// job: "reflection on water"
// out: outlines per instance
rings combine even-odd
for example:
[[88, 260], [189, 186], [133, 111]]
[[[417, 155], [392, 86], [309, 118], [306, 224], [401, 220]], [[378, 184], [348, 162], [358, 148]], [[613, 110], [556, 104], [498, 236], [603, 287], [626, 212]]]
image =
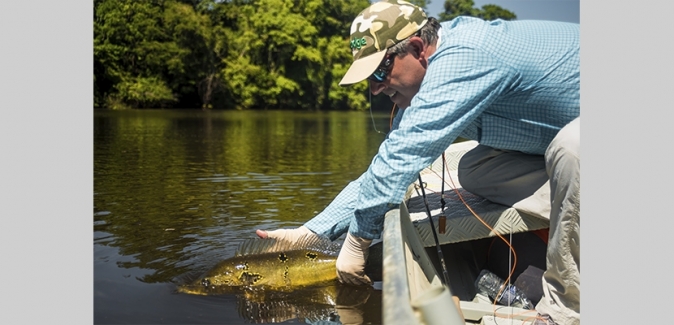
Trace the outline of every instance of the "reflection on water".
[[[367, 303], [374, 290], [370, 287], [358, 287], [341, 285], [321, 287], [308, 288], [289, 293], [268, 292], [264, 293], [253, 292], [240, 294], [237, 307], [241, 318], [251, 323], [270, 323], [281, 322], [293, 319], [302, 319], [306, 322], [314, 324], [365, 324], [364, 311]], [[375, 309], [374, 304], [370, 304], [369, 309]], [[371, 319], [366, 323], [372, 323]]]
[[[256, 315], [283, 305], [291, 306], [295, 316], [310, 319], [315, 305], [302, 299], [307, 293], [293, 293], [256, 300], [245, 299], [245, 294], [216, 297], [198, 297], [175, 294], [173, 279], [190, 272], [203, 272], [219, 261], [231, 257], [241, 241], [254, 237], [254, 230], [299, 226], [324, 208], [348, 182], [358, 177], [367, 168], [384, 136], [374, 131], [369, 113], [343, 112], [318, 113], [276, 112], [204, 112], [163, 110], [159, 111], [95, 111], [94, 119], [94, 323], [217, 323], [238, 324], [244, 320], [271, 323], [284, 317], [249, 317], [242, 313], [240, 306]], [[337, 319], [335, 304], [327, 304], [328, 314], [318, 313], [320, 320]], [[380, 319], [380, 307], [362, 309], [365, 319]], [[388, 114], [374, 115], [378, 130], [387, 129]]]

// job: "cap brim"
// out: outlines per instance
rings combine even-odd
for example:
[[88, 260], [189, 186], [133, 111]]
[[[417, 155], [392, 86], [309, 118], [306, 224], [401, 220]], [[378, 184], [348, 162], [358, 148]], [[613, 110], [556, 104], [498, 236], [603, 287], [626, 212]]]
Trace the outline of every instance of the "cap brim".
[[339, 84], [341, 86], [353, 84], [361, 81], [365, 79], [371, 75], [377, 68], [385, 56], [387, 51], [383, 50], [362, 58], [361, 58], [353, 62], [342, 79]]

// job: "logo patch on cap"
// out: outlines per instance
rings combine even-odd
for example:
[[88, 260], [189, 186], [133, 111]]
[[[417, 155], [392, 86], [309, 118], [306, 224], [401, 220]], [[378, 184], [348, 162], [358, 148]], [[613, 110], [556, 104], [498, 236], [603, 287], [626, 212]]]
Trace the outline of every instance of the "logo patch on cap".
[[366, 39], [363, 37], [359, 38], [357, 38], [353, 39], [350, 43], [350, 46], [352, 50], [356, 49], [360, 50], [362, 47], [366, 45]]

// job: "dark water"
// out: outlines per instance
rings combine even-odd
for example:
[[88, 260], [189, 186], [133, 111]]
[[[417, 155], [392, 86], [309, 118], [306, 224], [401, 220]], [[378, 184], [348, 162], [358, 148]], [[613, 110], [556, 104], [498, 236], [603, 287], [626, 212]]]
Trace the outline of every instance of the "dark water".
[[[240, 293], [218, 296], [197, 296], [175, 293], [175, 284], [181, 276], [202, 272], [221, 260], [232, 256], [242, 240], [255, 237], [254, 230], [299, 226], [326, 207], [345, 185], [365, 171], [385, 135], [375, 131], [370, 113], [348, 112], [312, 113], [286, 112], [216, 112], [158, 110], [154, 111], [94, 111], [94, 323], [99, 324], [196, 324], [293, 323], [335, 324], [350, 322], [369, 324], [381, 324], [381, 291], [337, 285], [288, 293]], [[377, 130], [388, 131], [389, 114], [374, 114]]]

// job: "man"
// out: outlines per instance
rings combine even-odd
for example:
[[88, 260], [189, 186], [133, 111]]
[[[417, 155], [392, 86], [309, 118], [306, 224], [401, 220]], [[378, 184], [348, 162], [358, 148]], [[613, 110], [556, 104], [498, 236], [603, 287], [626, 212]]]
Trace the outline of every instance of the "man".
[[441, 24], [410, 3], [394, 0], [374, 3], [357, 16], [351, 26], [351, 45], [354, 61], [339, 85], [348, 85], [368, 79], [372, 94], [386, 94], [400, 109], [392, 128], [366, 172], [346, 187], [325, 210], [299, 228], [256, 232], [261, 237], [283, 237], [291, 240], [311, 231], [334, 239], [345, 233], [346, 237], [337, 261], [338, 277], [343, 283], [368, 284], [371, 280], [363, 273], [370, 241], [380, 237], [385, 213], [399, 206], [409, 185], [414, 182], [421, 170], [432, 163], [458, 137], [476, 140], [481, 144], [460, 159], [459, 180], [465, 189], [495, 202], [510, 205], [523, 212], [550, 219], [550, 233], [547, 256], [547, 269], [543, 278], [544, 295], [536, 307], [540, 324], [580, 324], [580, 251], [579, 247], [580, 171], [580, 111], [579, 28], [577, 24], [543, 21], [486, 21], [470, 17], [460, 17]]

